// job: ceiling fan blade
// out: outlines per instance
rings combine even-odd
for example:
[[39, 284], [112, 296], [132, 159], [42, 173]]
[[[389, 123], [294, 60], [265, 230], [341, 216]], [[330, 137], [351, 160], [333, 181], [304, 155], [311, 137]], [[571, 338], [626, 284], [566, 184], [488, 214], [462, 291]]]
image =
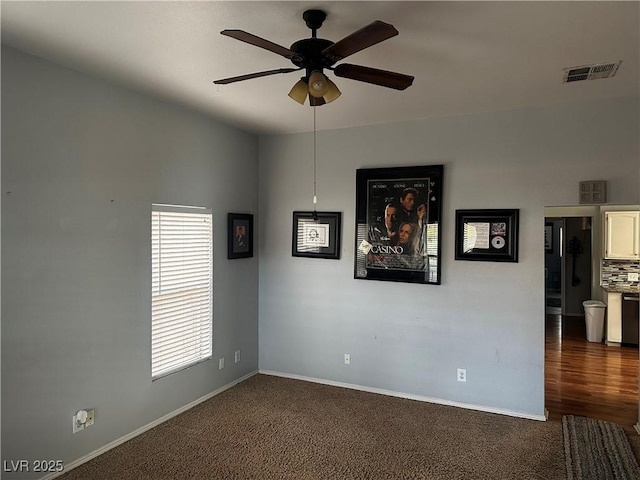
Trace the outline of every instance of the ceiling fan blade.
[[217, 84], [227, 84], [245, 80], [267, 76], [282, 73], [288, 73], [300, 70], [300, 68], [281, 68], [272, 70], [259, 72], [248, 74], [217, 80], [212, 83]]
[[378, 20], [374, 22], [351, 34], [323, 50], [322, 54], [324, 58], [329, 60], [331, 65], [336, 62], [345, 58], [350, 55], [390, 38], [399, 34], [394, 26]]
[[373, 84], [399, 90], [404, 90], [413, 84], [414, 77], [398, 73], [362, 66], [350, 64], [341, 64], [333, 69], [335, 75], [341, 77]]
[[262, 38], [241, 30], [227, 29], [220, 32], [223, 35], [236, 39], [267, 50], [292, 60], [295, 57], [299, 57], [299, 55], [287, 48]]

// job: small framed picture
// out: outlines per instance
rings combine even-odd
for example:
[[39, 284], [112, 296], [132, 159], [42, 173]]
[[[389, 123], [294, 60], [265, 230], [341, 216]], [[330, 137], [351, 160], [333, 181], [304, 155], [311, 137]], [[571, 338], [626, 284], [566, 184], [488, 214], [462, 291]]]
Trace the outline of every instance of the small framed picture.
[[491, 209], [489, 210], [456, 210], [455, 249], [455, 260], [491, 261], [498, 262], [518, 262], [518, 232], [519, 210], [515, 209]]
[[553, 223], [546, 223], [544, 229], [544, 247], [546, 253], [553, 253]]
[[253, 257], [253, 215], [249, 214], [228, 213], [228, 259], [248, 258]]
[[341, 219], [341, 212], [325, 212], [293, 211], [293, 217], [292, 240], [292, 255], [300, 257], [311, 257], [329, 259], [340, 259]]

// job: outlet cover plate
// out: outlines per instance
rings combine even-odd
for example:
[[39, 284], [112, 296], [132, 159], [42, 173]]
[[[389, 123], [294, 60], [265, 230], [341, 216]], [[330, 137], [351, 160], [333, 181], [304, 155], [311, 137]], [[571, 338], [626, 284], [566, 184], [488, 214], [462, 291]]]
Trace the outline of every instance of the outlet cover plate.
[[87, 410], [87, 418], [85, 424], [86, 428], [87, 427], [94, 425], [95, 421], [95, 410], [93, 409], [89, 409], [91, 410]]

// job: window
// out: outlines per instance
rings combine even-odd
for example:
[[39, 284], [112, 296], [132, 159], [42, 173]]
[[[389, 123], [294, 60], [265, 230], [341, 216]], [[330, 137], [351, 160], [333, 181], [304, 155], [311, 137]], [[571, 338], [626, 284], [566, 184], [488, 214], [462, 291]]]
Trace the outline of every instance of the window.
[[213, 273], [212, 250], [212, 215], [210, 209], [161, 205], [152, 205], [152, 343], [152, 378], [156, 379], [212, 357], [212, 295]]

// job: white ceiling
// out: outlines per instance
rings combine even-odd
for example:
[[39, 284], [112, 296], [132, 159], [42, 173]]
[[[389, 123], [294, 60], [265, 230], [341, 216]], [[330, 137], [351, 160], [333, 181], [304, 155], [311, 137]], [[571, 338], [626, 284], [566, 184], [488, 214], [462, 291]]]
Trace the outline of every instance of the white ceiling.
[[[259, 78], [227, 85], [214, 85], [212, 80], [260, 71], [293, 66], [288, 60], [276, 54], [219, 34], [222, 29], [241, 29], [286, 47], [311, 34], [301, 18], [304, 10], [318, 7], [329, 14], [317, 36], [336, 41], [377, 19], [393, 24], [400, 35], [348, 57], [346, 62], [415, 75], [414, 85], [402, 92], [329, 75], [344, 93], [338, 100], [316, 109], [318, 130], [519, 108], [538, 107], [626, 96], [639, 96], [639, 33], [640, 11], [638, 2], [358, 2], [243, 2], [140, 1], [136, 2], [1, 2], [2, 42], [45, 59], [192, 107], [246, 130], [258, 133], [286, 133], [312, 130], [314, 109], [294, 103], [286, 94], [299, 77], [299, 72]], [[562, 84], [563, 68], [622, 60], [623, 64], [614, 78]]]

